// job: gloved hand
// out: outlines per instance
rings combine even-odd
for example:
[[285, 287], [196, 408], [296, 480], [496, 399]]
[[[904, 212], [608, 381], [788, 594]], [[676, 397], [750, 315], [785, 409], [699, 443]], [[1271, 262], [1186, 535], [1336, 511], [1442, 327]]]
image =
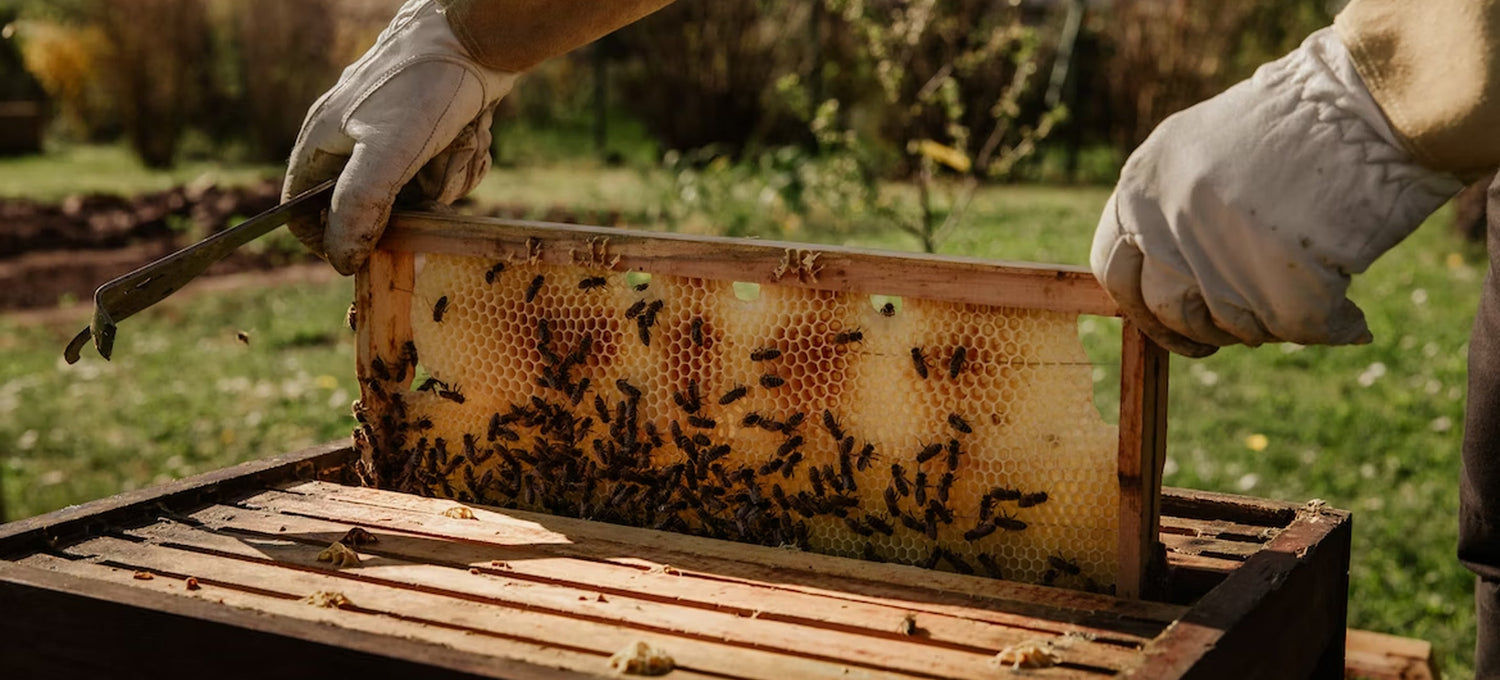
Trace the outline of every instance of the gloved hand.
[[1286, 57], [1262, 66], [1252, 78], [1163, 122], [1130, 157], [1098, 226], [1090, 258], [1094, 273], [1128, 318], [1164, 347], [1187, 356], [1205, 356], [1226, 345], [1289, 341], [1304, 344], [1363, 344], [1372, 339], [1360, 309], [1345, 296], [1351, 278], [1400, 241], [1463, 185], [1456, 177], [1420, 167], [1405, 153], [1332, 28], [1315, 33]]
[[292, 197], [329, 178], [338, 177], [326, 226], [317, 218], [294, 221], [290, 227], [300, 240], [347, 276], [362, 266], [383, 231], [396, 196], [414, 176], [422, 197], [448, 204], [470, 191], [489, 169], [490, 124], [495, 105], [513, 86], [517, 74], [481, 67], [460, 43], [438, 5], [431, 0], [408, 1], [369, 51], [343, 72], [338, 82], [313, 105], [306, 118], [293, 151], [283, 189], [284, 198]]

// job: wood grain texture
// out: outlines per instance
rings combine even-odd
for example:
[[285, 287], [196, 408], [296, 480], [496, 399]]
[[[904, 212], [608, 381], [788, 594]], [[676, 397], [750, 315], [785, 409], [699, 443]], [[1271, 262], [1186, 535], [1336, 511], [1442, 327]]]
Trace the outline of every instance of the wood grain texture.
[[1294, 521], [1262, 550], [1249, 558], [1172, 626], [1169, 633], [1146, 647], [1145, 663], [1128, 676], [1139, 678], [1244, 678], [1248, 680], [1298, 677], [1335, 678], [1342, 677], [1351, 525], [1348, 512], [1320, 509], [1301, 512]]
[[[526, 538], [540, 544], [557, 544], [582, 556], [607, 557], [611, 555], [651, 567], [666, 564], [682, 569], [702, 568], [720, 574], [759, 574], [767, 583], [839, 594], [890, 593], [896, 598], [911, 598], [915, 592], [973, 604], [989, 601], [989, 607], [1038, 617], [1059, 616], [1082, 611], [1119, 618], [1166, 623], [1178, 618], [1185, 610], [1180, 606], [1122, 599], [1083, 592], [831, 556], [595, 522], [510, 509], [488, 509], [470, 505], [485, 521], [539, 532]], [[315, 482], [288, 485], [288, 492], [304, 491], [308, 500], [293, 512], [304, 513], [338, 510], [321, 502], [329, 497], [383, 509], [385, 513], [373, 512], [356, 515], [346, 510], [335, 516], [349, 522], [361, 518], [389, 518], [382, 525], [415, 530], [414, 522], [433, 534], [468, 540], [506, 540], [496, 527], [476, 528], [472, 522], [448, 520], [439, 514], [451, 501]], [[242, 499], [241, 506], [270, 508], [268, 494]], [[408, 510], [416, 515], [392, 514], [396, 510]], [[278, 501], [276, 507], [288, 510], [287, 501]], [[736, 562], [745, 566], [730, 572]], [[1034, 612], [1025, 607], [1040, 607]]]
[[1156, 585], [1164, 576], [1159, 572], [1165, 566], [1157, 563], [1162, 468], [1165, 462], [1169, 354], [1127, 320], [1122, 326], [1122, 347], [1118, 459], [1117, 468], [1120, 497], [1117, 595], [1128, 598], [1139, 598], [1149, 594], [1160, 598], [1162, 589]]
[[[485, 218], [396, 213], [378, 247], [391, 251], [453, 254], [497, 259], [529, 257], [528, 238], [541, 242], [541, 262], [570, 266], [599, 239], [606, 239], [610, 255], [620, 257], [614, 268], [690, 277], [805, 287], [814, 289], [900, 296], [1007, 307], [1018, 307], [1107, 316], [1118, 315], [1117, 307], [1085, 267], [1052, 266], [786, 242], [675, 234]], [[793, 261], [809, 261], [816, 273], [788, 271], [785, 264], [790, 253]]]
[[1432, 645], [1427, 641], [1364, 630], [1351, 629], [1347, 631], [1345, 673], [1346, 677], [1359, 678], [1369, 680], [1441, 680], [1441, 671], [1432, 653]]
[[339, 476], [354, 455], [347, 441], [336, 441], [287, 454], [244, 463], [179, 480], [119, 494], [80, 505], [67, 507], [50, 513], [0, 525], [0, 557], [28, 553], [67, 535], [98, 530], [153, 511], [158, 504], [173, 509], [215, 500], [240, 491], [255, 489], [287, 479], [308, 480], [324, 476]]
[[490, 655], [342, 625], [309, 617], [301, 618], [231, 606], [217, 601], [162, 593], [100, 577], [97, 571], [108, 567], [80, 564], [70, 573], [1, 562], [0, 566], [0, 678], [50, 677], [150, 679], [169, 678], [326, 679], [334, 667], [349, 677], [508, 678], [515, 680], [558, 680], [583, 676], [550, 668], [500, 660]]

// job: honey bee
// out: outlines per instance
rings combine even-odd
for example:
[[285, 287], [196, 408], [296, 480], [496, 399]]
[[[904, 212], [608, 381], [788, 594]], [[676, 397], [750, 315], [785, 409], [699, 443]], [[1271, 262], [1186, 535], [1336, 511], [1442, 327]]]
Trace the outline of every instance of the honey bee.
[[834, 440], [842, 440], [845, 436], [840, 423], [830, 410], [825, 409], [823, 413], [822, 420], [825, 427]]
[[949, 413], [947, 420], [948, 424], [956, 430], [964, 434], [971, 434], [973, 430], [966, 420], [956, 413]]
[[1059, 556], [1049, 555], [1047, 561], [1050, 567], [1070, 576], [1078, 576], [1081, 572], [1081, 568], [1075, 563]]
[[925, 513], [923, 522], [924, 524], [924, 532], [928, 539], [936, 541], [938, 537], [938, 523], [936, 514], [929, 508]]
[[466, 399], [459, 389], [455, 386], [444, 389], [439, 389], [437, 393], [439, 397], [446, 399], [455, 403], [461, 404], [465, 403]]
[[994, 523], [1001, 529], [1009, 532], [1014, 531], [1022, 531], [1028, 528], [1027, 523], [1012, 516], [1001, 514], [993, 518]]
[[927, 484], [927, 473], [919, 471], [914, 476], [913, 488], [914, 498], [919, 506], [927, 504], [927, 494], [926, 490]]
[[823, 482], [820, 468], [816, 466], [810, 466], [808, 473], [808, 478], [814, 495], [820, 497], [825, 494], [825, 488]]
[[997, 529], [997, 525], [993, 522], [982, 522], [963, 534], [964, 540], [971, 542], [981, 539], [993, 533]]
[[948, 453], [947, 462], [948, 469], [955, 472], [959, 464], [959, 458], [961, 451], [960, 445], [957, 439], [950, 439], [947, 448]]
[[841, 331], [834, 336], [834, 344], [847, 344], [855, 342], [861, 342], [863, 339], [863, 332], [859, 329], [855, 329], [850, 331]]
[[694, 317], [691, 322], [691, 337], [694, 345], [700, 348], [704, 346], [704, 336], [703, 331], [704, 321], [702, 317]]
[[782, 469], [782, 473], [785, 478], [791, 478], [795, 471], [796, 466], [802, 461], [804, 457], [802, 451], [793, 451], [787, 457]]
[[771, 348], [760, 348], [753, 351], [750, 356], [751, 360], [758, 362], [762, 361], [773, 360], [780, 357], [782, 353], [779, 349]]
[[891, 465], [891, 473], [892, 483], [896, 491], [902, 496], [906, 496], [910, 495], [910, 485], [905, 476], [905, 472], [902, 466], [896, 462]]
[[639, 292], [647, 290], [650, 282], [641, 282], [643, 283], [636, 284], [633, 288], [635, 291]]
[[939, 443], [934, 443], [925, 446], [917, 455], [916, 460], [917, 464], [922, 464], [942, 453], [943, 449], [943, 444]]
[[371, 362], [370, 365], [376, 379], [382, 381], [388, 381], [391, 379], [389, 369], [383, 360], [379, 357], [374, 357]]
[[887, 317], [894, 316], [896, 310], [893, 302], [885, 302], [879, 310], [880, 315]]
[[970, 565], [958, 555], [946, 550], [944, 556], [950, 566], [956, 571], [964, 575], [974, 575], [975, 571], [971, 565]]
[[776, 456], [784, 456], [795, 449], [801, 446], [804, 442], [804, 438], [798, 434], [785, 440], [778, 448]]
[[781, 469], [785, 462], [784, 458], [772, 458], [762, 465], [757, 471], [760, 476], [767, 476], [773, 474]]
[[651, 324], [646, 321], [647, 317], [643, 315], [637, 318], [638, 336], [644, 346], [649, 346], [651, 338], [650, 331]]
[[581, 280], [578, 285], [580, 290], [590, 290], [599, 288], [605, 286], [607, 282], [606, 278], [602, 276], [593, 276]]
[[887, 510], [894, 516], [900, 514], [899, 501], [896, 489], [892, 486], [888, 486], [883, 493], [883, 498], [886, 504]]
[[748, 392], [748, 388], [743, 385], [737, 385], [722, 396], [718, 402], [721, 405], [728, 405], [744, 397]]
[[855, 467], [860, 471], [866, 470], [872, 462], [875, 457], [874, 450], [874, 445], [871, 443], [866, 443], [856, 457], [856, 463]]
[[773, 374], [768, 373], [761, 376], [759, 381], [762, 386], [768, 389], [773, 389], [782, 386], [786, 381], [782, 378]]
[[539, 274], [535, 276], [529, 284], [525, 292], [525, 302], [529, 303], [533, 302], [535, 298], [541, 289], [544, 283], [544, 276]]
[[955, 348], [951, 359], [948, 368], [950, 379], [956, 379], [964, 367], [967, 351], [965, 347], [961, 346]]
[[596, 394], [594, 398], [594, 407], [601, 421], [606, 424], [610, 423], [610, 412], [607, 404], [601, 395]]
[[763, 419], [758, 413], [753, 411], [746, 414], [742, 419], [741, 424], [746, 427], [753, 427], [761, 423]]
[[650, 326], [655, 324], [657, 315], [665, 305], [662, 299], [657, 299], [650, 302], [642, 315], [645, 325]]
[[647, 305], [646, 301], [643, 299], [635, 302], [625, 311], [625, 318], [628, 320], [633, 319], [641, 314], [645, 309]]
[[946, 504], [948, 502], [949, 492], [954, 481], [954, 473], [950, 471], [943, 474], [936, 488], [936, 494], [939, 502]]
[[927, 504], [928, 511], [933, 513], [937, 518], [945, 524], [950, 524], [954, 522], [954, 517], [950, 509], [940, 502], [933, 500]]
[[504, 271], [506, 265], [502, 262], [497, 262], [486, 271], [484, 276], [486, 283], [493, 284], [500, 273]]
[[642, 394], [640, 390], [631, 384], [626, 380], [622, 378], [616, 381], [616, 385], [619, 390], [633, 400], [637, 400], [641, 398]]
[[920, 378], [925, 379], [928, 377], [928, 369], [925, 357], [920, 347], [913, 347], [910, 352], [913, 365]]
[[893, 535], [894, 531], [894, 527], [887, 521], [875, 515], [865, 515], [865, 524], [875, 531], [887, 536]]
[[907, 514], [897, 514], [896, 516], [903, 526], [912, 531], [921, 532], [925, 532], [925, 525], [919, 520]]
[[994, 487], [987, 495], [994, 498], [997, 501], [1012, 501], [1019, 500], [1023, 494], [1018, 490], [1005, 487]]
[[871, 543], [866, 543], [863, 548], [862, 557], [863, 560], [879, 563], [884, 563], [887, 561], [882, 557], [880, 556]]
[[980, 553], [975, 557], [989, 578], [1000, 579], [1004, 578], [1003, 572], [999, 565], [994, 558], [994, 557], [986, 553]]
[[702, 429], [713, 429], [717, 427], [717, 422], [713, 419], [696, 415], [689, 415], [687, 420], [690, 425]]
[[1044, 491], [1022, 494], [1018, 502], [1018, 506], [1022, 508], [1032, 507], [1048, 501], [1048, 494]]
[[865, 523], [856, 518], [845, 518], [845, 525], [852, 531], [859, 535], [867, 537], [873, 535], [874, 531], [865, 525]]
[[448, 307], [449, 299], [446, 295], [440, 297], [433, 306], [432, 313], [433, 322], [441, 322]]

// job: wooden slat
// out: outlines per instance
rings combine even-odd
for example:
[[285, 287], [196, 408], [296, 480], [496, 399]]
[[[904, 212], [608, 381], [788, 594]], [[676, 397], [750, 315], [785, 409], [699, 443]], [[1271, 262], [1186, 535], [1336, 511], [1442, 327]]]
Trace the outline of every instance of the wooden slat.
[[344, 468], [353, 454], [347, 441], [337, 441], [295, 452], [256, 461], [252, 461], [156, 486], [126, 492], [80, 505], [67, 507], [50, 513], [0, 525], [0, 557], [29, 553], [58, 538], [74, 533], [95, 530], [153, 511], [157, 507], [178, 508], [212, 501], [224, 495], [288, 479], [310, 479]]
[[506, 678], [513, 680], [554, 680], [582, 677], [573, 673], [412, 639], [332, 624], [306, 612], [301, 618], [230, 606], [206, 599], [182, 597], [106, 580], [93, 570], [70, 574], [0, 561], [0, 678], [111, 678], [157, 680], [176, 678], [262, 678], [324, 680], [332, 667], [349, 677], [393, 677], [433, 679]]
[[1432, 652], [1432, 644], [1426, 641], [1364, 630], [1348, 629], [1345, 650], [1345, 677], [1367, 680], [1440, 680], [1441, 674]]
[[1229, 541], [1208, 537], [1195, 537], [1170, 533], [1163, 533], [1160, 538], [1168, 550], [1179, 554], [1200, 555], [1230, 560], [1244, 560], [1263, 548], [1263, 544], [1238, 541]]
[[[684, 607], [886, 637], [910, 615], [923, 640], [988, 653], [1018, 643], [1045, 638], [1070, 643], [1069, 661], [1114, 669], [1126, 665], [1146, 639], [1114, 631], [1062, 624], [1010, 615], [1011, 625], [999, 624], [992, 617], [968, 618], [962, 610], [941, 614], [894, 604], [860, 602], [749, 584], [722, 578], [702, 579], [688, 574], [672, 574], [602, 561], [560, 557], [524, 546], [479, 545], [471, 541], [437, 541], [368, 524], [367, 529], [380, 538], [380, 543], [362, 548], [373, 555], [464, 569], [475, 568], [539, 587], [552, 586], [596, 591], [615, 597], [642, 599]], [[211, 526], [237, 534], [299, 541], [320, 548], [342, 535], [350, 525], [294, 515], [268, 515], [247, 510], [214, 508], [198, 514], [203, 517], [234, 515], [210, 522]], [[135, 536], [171, 543], [179, 536], [174, 530], [168, 535], [150, 527], [130, 532]]]
[[1165, 486], [1162, 490], [1162, 512], [1173, 517], [1214, 521], [1226, 521], [1258, 526], [1284, 528], [1294, 521], [1303, 504], [1254, 498], [1228, 494]]
[[[1106, 619], [1166, 624], [1184, 613], [1184, 607], [1143, 601], [1129, 601], [1102, 595], [935, 571], [900, 565], [875, 563], [785, 549], [765, 547], [516, 510], [472, 506], [480, 517], [499, 526], [479, 530], [473, 522], [448, 520], [439, 513], [454, 502], [313, 481], [286, 486], [287, 492], [301, 492], [308, 501], [295, 512], [327, 512], [334, 507], [320, 505], [329, 499], [390, 510], [405, 510], [421, 514], [402, 527], [468, 539], [494, 540], [500, 537], [492, 532], [508, 526], [520, 530], [540, 531], [525, 540], [569, 544], [569, 549], [581, 556], [631, 556], [635, 562], [650, 565], [655, 558], [679, 568], [691, 563], [719, 573], [773, 574], [782, 587], [811, 588], [836, 595], [911, 598], [922, 592], [929, 598], [944, 594], [942, 601], [955, 601], [1042, 618], [1057, 616], [1063, 621], [1087, 611], [1099, 622]], [[392, 527], [398, 515], [388, 513], [338, 514], [344, 520], [386, 521], [382, 524]], [[248, 507], [286, 507], [269, 503], [269, 494], [241, 501]], [[731, 563], [745, 565], [736, 571]]]
[[1252, 556], [1146, 649], [1145, 663], [1129, 675], [1138, 678], [1256, 678], [1337, 677], [1342, 672], [1351, 530], [1348, 513], [1323, 509], [1303, 513], [1261, 551]]
[[[418, 593], [281, 570], [262, 573], [253, 565], [236, 564], [221, 560], [209, 565], [190, 553], [159, 551], [160, 555], [148, 555], [150, 547], [134, 546], [118, 554], [121, 561], [140, 562], [125, 568], [43, 555], [32, 556], [22, 561], [26, 566], [156, 593], [175, 599], [194, 599], [276, 616], [279, 620], [315, 622], [339, 630], [370, 633], [388, 640], [417, 640], [487, 657], [490, 667], [502, 667], [512, 661], [603, 675], [608, 653], [535, 642], [530, 639], [531, 630], [514, 630], [512, 635], [476, 627], [476, 612], [476, 604]], [[344, 593], [356, 606], [346, 609], [310, 606], [301, 597], [319, 590]], [[414, 611], [430, 610], [433, 605], [443, 605], [441, 625], [434, 621], [381, 615], [392, 604], [404, 605]], [[162, 557], [182, 556], [183, 562], [167, 565], [150, 580], [136, 580], [137, 567], [157, 564]], [[186, 591], [181, 572], [203, 572], [198, 591]], [[282, 677], [264, 672], [258, 663], [245, 669], [260, 677]], [[720, 677], [686, 670], [683, 676], [701, 679]], [[330, 666], [321, 658], [311, 664], [326, 674]], [[524, 623], [536, 623], [523, 611], [516, 616]], [[615, 634], [610, 641], [627, 644], [626, 636]]]
[[[647, 232], [618, 229], [483, 218], [397, 213], [392, 219], [378, 247], [386, 250], [527, 260], [529, 256], [528, 238], [542, 243], [540, 262], [557, 265], [573, 265], [599, 239], [608, 239], [610, 256], [619, 255], [617, 268], [690, 277], [795, 286], [825, 290], [901, 296], [1006, 307], [1018, 307], [1107, 316], [1117, 315], [1117, 307], [1086, 268], [1002, 262], [972, 258], [903, 253], [798, 243]], [[797, 258], [816, 253], [817, 275], [800, 277], [783, 265], [790, 251]]]
[[1282, 527], [1273, 527], [1220, 520], [1209, 520], [1178, 517], [1163, 514], [1160, 519], [1161, 534], [1173, 534], [1203, 538], [1208, 538], [1258, 544], [1265, 544], [1278, 535]]
[[[300, 597], [314, 589], [342, 591], [357, 605], [424, 621], [458, 622], [460, 613], [473, 616], [462, 620], [462, 626], [564, 647], [581, 645], [608, 654], [638, 636], [671, 651], [684, 667], [707, 672], [771, 680], [789, 677], [845, 677], [852, 668], [878, 676], [903, 673], [919, 677], [989, 678], [988, 653], [967, 652], [889, 636], [885, 639], [724, 613], [703, 611], [615, 595], [598, 602], [597, 591], [525, 583], [493, 571], [475, 574], [470, 571], [367, 555], [361, 567], [332, 571], [313, 566], [320, 547], [287, 542], [253, 544], [180, 526], [159, 533], [175, 532], [174, 545], [217, 550], [212, 554], [106, 538], [94, 539], [67, 550], [76, 555], [98, 554], [114, 565], [226, 581]], [[601, 644], [598, 639], [611, 635], [621, 639]]]
[[[408, 390], [416, 367], [404, 368], [401, 349], [412, 337], [410, 310], [415, 281], [415, 257], [412, 253], [375, 250], [356, 274], [356, 372], [361, 384], [361, 404], [371, 414], [389, 414], [395, 409], [390, 396]], [[355, 441], [366, 470], [372, 473], [375, 483], [390, 484], [392, 471], [380, 469], [367, 434], [361, 431]], [[380, 418], [373, 418], [368, 427], [377, 441], [392, 441], [396, 433], [383, 431]], [[385, 378], [372, 366], [377, 359], [387, 367]]]
[[1138, 598], [1146, 594], [1154, 577], [1151, 573], [1159, 531], [1161, 473], [1165, 460], [1168, 362], [1168, 354], [1128, 321], [1123, 324], [1118, 456], [1117, 467], [1120, 498], [1119, 521], [1117, 595], [1126, 598]]

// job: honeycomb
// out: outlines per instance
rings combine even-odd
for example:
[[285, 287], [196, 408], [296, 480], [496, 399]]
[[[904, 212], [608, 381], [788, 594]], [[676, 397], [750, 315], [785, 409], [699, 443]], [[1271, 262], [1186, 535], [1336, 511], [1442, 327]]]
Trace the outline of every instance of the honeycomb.
[[1115, 585], [1117, 520], [1116, 431], [1093, 407], [1091, 368], [1079, 342], [1075, 314], [907, 299], [895, 303], [860, 294], [609, 271], [603, 267], [567, 266], [428, 254], [417, 277], [412, 306], [413, 339], [398, 367], [378, 366], [376, 372], [413, 376], [417, 358], [425, 374], [389, 398], [389, 413], [362, 415], [380, 483], [419, 493], [701, 535], [1074, 588], [1108, 591]]

